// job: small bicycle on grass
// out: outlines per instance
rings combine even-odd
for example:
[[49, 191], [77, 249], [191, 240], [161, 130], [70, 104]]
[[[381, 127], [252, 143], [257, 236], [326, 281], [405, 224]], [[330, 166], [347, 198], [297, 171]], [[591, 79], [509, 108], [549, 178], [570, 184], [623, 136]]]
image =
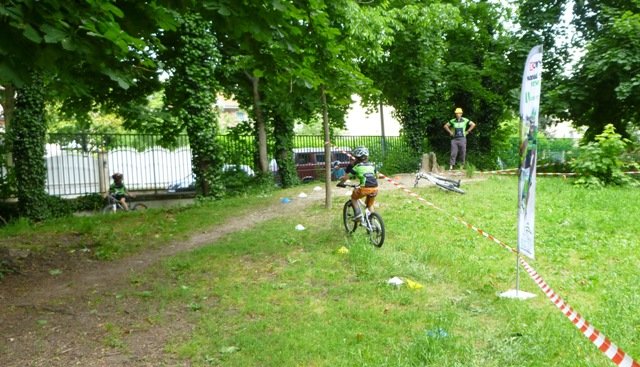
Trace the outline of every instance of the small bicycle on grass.
[[[375, 212], [370, 212], [362, 200], [358, 200], [358, 204], [362, 213], [364, 213], [362, 220], [355, 220], [355, 210], [350, 199], [343, 205], [343, 222], [345, 230], [350, 234], [356, 231], [359, 224], [367, 231], [370, 241], [374, 246], [379, 247], [383, 245], [385, 238], [385, 229], [381, 215]], [[348, 184], [343, 184], [343, 187], [357, 188], [360, 185]]]
[[419, 171], [416, 175], [414, 186], [416, 188], [420, 179], [427, 179], [428, 181], [445, 190], [452, 191], [461, 194], [465, 194], [464, 190], [460, 189], [460, 180], [453, 180], [446, 177], [431, 173]]
[[[107, 198], [109, 203], [102, 209], [102, 213], [105, 214], [115, 213], [121, 211], [126, 211], [122, 204], [117, 200], [115, 196], [110, 193]], [[143, 210], [148, 209], [146, 205], [142, 203], [133, 203], [128, 196], [127, 198], [127, 202], [130, 210]]]

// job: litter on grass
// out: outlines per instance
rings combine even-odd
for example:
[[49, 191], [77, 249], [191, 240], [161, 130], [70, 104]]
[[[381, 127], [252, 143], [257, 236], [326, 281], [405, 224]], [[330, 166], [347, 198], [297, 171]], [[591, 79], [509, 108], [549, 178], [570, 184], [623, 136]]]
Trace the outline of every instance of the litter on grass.
[[405, 283], [404, 282], [401, 278], [397, 277], [392, 277], [394, 278], [390, 278], [387, 282], [387, 284], [396, 286], [398, 287]]
[[305, 230], [305, 227], [303, 225], [299, 224], [295, 226], [295, 229], [300, 231]]
[[408, 287], [411, 289], [419, 289], [423, 288], [423, 285], [410, 279], [405, 279]]
[[409, 289], [415, 289], [415, 290], [423, 288], [423, 285], [417, 282], [407, 278], [402, 278], [395, 276], [397, 277], [390, 278], [387, 282], [387, 284], [399, 287], [404, 284], [406, 284]]
[[436, 338], [436, 339], [448, 337], [448, 335], [447, 331], [441, 328], [434, 328], [436, 329], [427, 330], [426, 332], [426, 336], [432, 338]]

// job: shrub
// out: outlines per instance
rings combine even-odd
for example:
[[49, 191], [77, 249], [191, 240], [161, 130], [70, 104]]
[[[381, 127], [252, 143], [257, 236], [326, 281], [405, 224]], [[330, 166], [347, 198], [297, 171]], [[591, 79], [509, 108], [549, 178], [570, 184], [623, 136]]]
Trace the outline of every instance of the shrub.
[[626, 150], [627, 145], [631, 142], [615, 132], [615, 128], [612, 124], [608, 124], [602, 133], [596, 136], [596, 141], [585, 144], [580, 147], [578, 156], [572, 160], [570, 164], [575, 173], [579, 176], [574, 184], [587, 187], [600, 187], [608, 185], [623, 185], [631, 182], [631, 178], [623, 173], [624, 162], [622, 156]]

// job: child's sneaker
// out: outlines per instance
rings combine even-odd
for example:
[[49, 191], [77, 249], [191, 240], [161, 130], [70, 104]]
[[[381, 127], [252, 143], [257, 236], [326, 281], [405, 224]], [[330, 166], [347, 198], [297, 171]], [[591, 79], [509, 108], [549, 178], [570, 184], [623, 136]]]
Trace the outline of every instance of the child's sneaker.
[[354, 222], [359, 222], [363, 224], [364, 224], [364, 217], [362, 213], [360, 213], [356, 215], [353, 219]]

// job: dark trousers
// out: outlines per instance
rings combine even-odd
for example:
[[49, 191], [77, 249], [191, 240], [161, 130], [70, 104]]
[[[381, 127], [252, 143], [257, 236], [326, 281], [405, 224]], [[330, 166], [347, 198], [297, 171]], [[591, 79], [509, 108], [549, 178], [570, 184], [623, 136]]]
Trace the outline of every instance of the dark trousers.
[[464, 165], [466, 156], [466, 136], [461, 138], [456, 138], [451, 140], [451, 145], [450, 166], [454, 166], [456, 163], [456, 158], [460, 155], [460, 163]]

